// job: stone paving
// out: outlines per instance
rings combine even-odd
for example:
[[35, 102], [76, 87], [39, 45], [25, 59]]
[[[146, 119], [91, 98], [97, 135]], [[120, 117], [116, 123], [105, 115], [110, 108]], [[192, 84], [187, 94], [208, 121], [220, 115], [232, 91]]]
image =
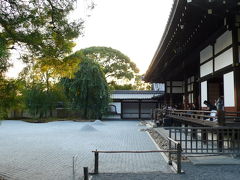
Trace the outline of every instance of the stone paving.
[[172, 173], [170, 174], [156, 172], [146, 173], [128, 173], [112, 174], [108, 173], [104, 174], [94, 175], [92, 180], [163, 180], [161, 179], [168, 180], [232, 180], [239, 179], [240, 176], [239, 165], [203, 165], [205, 166], [199, 165], [193, 165], [189, 162], [184, 162], [186, 163], [182, 163], [182, 167], [185, 173], [181, 174]]
[[[30, 180], [64, 180], [73, 179], [73, 175], [72, 160], [74, 155], [77, 155], [76, 168], [76, 180], [82, 175], [82, 166], [88, 166], [91, 172], [93, 165], [93, 153], [90, 152], [95, 149], [102, 150], [158, 150], [146, 132], [139, 130], [144, 127], [138, 125], [138, 121], [112, 121], [104, 122], [104, 126], [88, 122], [75, 122], [69, 121], [45, 123], [28, 123], [20, 121], [3, 121], [0, 127], [0, 174], [9, 177], [9, 179]], [[102, 173], [126, 173], [155, 172], [172, 173], [172, 171], [159, 153], [152, 153], [150, 154], [100, 154], [99, 171]], [[91, 130], [83, 129], [86, 124], [96, 128]]]

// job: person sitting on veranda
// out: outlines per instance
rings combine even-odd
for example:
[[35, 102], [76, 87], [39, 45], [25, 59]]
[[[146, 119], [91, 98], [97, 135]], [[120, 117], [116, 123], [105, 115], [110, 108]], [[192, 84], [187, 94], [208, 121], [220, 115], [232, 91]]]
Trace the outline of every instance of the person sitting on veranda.
[[216, 110], [216, 106], [212, 105], [209, 101], [205, 100], [204, 103], [207, 107], [209, 111]]
[[185, 113], [189, 114], [192, 114], [191, 110], [191, 106], [188, 102], [188, 104], [186, 104], [186, 110], [190, 110]]
[[[211, 116], [215, 117], [217, 113], [217, 111], [216, 106], [213, 105], [209, 102], [205, 100], [204, 103], [207, 107], [210, 112], [211, 110], [210, 116]], [[214, 121], [218, 119], [213, 118], [215, 119], [211, 118], [209, 119], [205, 119], [208, 120], [213, 121], [214, 119]]]

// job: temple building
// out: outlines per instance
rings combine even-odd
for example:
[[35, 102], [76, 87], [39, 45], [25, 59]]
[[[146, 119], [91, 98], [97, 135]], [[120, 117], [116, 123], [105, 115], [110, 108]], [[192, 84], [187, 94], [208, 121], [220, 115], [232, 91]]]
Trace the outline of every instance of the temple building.
[[151, 63], [146, 73], [144, 81], [154, 83], [165, 83], [165, 88], [164, 103], [171, 105], [180, 105], [185, 109], [187, 104], [194, 105], [199, 109], [203, 109], [207, 107], [203, 102], [206, 100], [213, 104], [219, 97], [223, 96], [224, 100], [224, 107], [226, 111], [240, 111], [240, 68], [239, 64], [240, 42], [240, 0], [175, 0], [167, 23], [165, 31]]
[[151, 119], [152, 117], [152, 110], [157, 108], [160, 107], [161, 101], [160, 103], [159, 99], [163, 94], [164, 92], [160, 89], [157, 89], [153, 90], [140, 91], [134, 90], [116, 90], [112, 92], [110, 98], [111, 96], [112, 101], [109, 105], [109, 114], [103, 117], [105, 119], [132, 119], [136, 120], [145, 119]]

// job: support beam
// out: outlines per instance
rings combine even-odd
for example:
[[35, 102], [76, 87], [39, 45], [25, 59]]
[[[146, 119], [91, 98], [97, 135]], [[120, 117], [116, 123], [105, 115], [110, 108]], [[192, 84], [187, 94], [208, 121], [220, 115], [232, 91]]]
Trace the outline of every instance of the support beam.
[[[238, 28], [234, 25], [233, 26], [232, 32], [233, 44], [233, 54], [234, 72], [234, 88], [235, 106], [235, 111], [240, 111], [240, 75], [239, 58], [239, 51], [238, 34]], [[235, 19], [237, 17], [234, 17], [233, 23], [235, 24], [236, 20]]]

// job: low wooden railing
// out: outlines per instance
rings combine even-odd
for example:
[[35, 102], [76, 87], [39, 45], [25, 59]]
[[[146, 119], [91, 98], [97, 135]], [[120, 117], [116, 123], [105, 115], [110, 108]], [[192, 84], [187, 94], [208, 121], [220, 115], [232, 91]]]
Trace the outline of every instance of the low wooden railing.
[[181, 153], [182, 151], [180, 143], [177, 142], [170, 138], [169, 137], [169, 141], [172, 143], [176, 143], [175, 149], [163, 150], [158, 150], [140, 151], [97, 151], [99, 150], [92, 151], [94, 154], [94, 174], [98, 174], [99, 172], [99, 154], [102, 153], [161, 153], [159, 152], [169, 153], [169, 165], [172, 165], [172, 154], [176, 154], [177, 156], [177, 161], [176, 165], [177, 173], [181, 173]]

